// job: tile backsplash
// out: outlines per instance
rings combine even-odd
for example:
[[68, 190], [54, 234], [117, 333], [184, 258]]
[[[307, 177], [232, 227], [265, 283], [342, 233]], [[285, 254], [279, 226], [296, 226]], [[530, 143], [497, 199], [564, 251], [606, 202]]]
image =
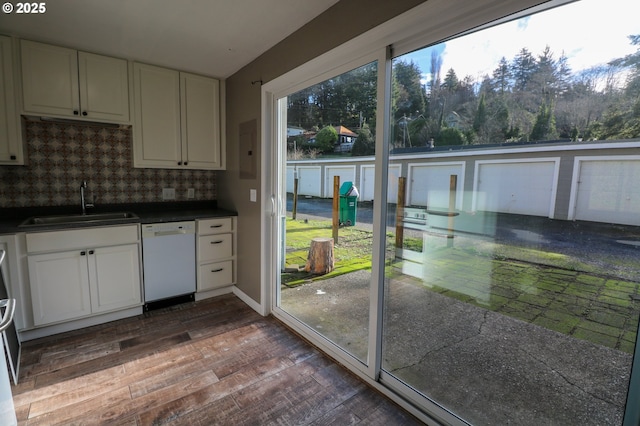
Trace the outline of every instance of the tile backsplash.
[[0, 166], [0, 208], [16, 207], [77, 205], [80, 201], [80, 185], [83, 180], [87, 181], [87, 200], [98, 206], [102, 204], [156, 202], [162, 201], [162, 188], [174, 187], [177, 201], [187, 201], [187, 188], [195, 188], [195, 201], [216, 200], [216, 172], [199, 170], [148, 169], [132, 168], [132, 127], [118, 128], [96, 124], [90, 124], [24, 120], [23, 124], [27, 154], [27, 166]]

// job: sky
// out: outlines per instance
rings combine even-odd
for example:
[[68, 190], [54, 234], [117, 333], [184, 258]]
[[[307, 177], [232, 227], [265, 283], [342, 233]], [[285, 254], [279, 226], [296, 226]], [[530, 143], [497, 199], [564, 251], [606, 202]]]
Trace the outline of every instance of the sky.
[[582, 0], [576, 2], [448, 41], [435, 46], [405, 55], [401, 58], [407, 62], [412, 61], [418, 65], [425, 76], [423, 83], [428, 81], [431, 58], [431, 51], [435, 49], [442, 54], [441, 79], [451, 67], [460, 80], [469, 75], [479, 82], [485, 74], [491, 75], [502, 56], [510, 62], [524, 46], [536, 57], [549, 45], [556, 61], [563, 53], [567, 56], [570, 68], [574, 73], [637, 51], [640, 46], [631, 46], [628, 35], [640, 34], [640, 0]]

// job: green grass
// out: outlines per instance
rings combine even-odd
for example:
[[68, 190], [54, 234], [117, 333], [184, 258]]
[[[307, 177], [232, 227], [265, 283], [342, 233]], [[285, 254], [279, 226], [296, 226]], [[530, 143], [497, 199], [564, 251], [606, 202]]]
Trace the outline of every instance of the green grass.
[[[281, 280], [282, 284], [292, 287], [312, 280], [325, 279], [359, 270], [371, 268], [373, 233], [353, 227], [343, 227], [339, 229], [338, 243], [334, 243], [334, 251], [335, 267], [332, 272], [319, 276], [302, 271], [283, 272]], [[287, 218], [286, 225], [286, 246], [287, 250], [285, 264], [288, 269], [296, 269], [303, 268], [306, 262], [311, 239], [320, 237], [332, 238], [332, 227], [330, 221], [316, 221], [312, 220], [306, 221]]]
[[[418, 263], [397, 258], [394, 234], [388, 233], [386, 237], [387, 250], [385, 274], [389, 277], [404, 277], [403, 266], [428, 267], [429, 273], [411, 281], [443, 295], [567, 334], [628, 352], [632, 351], [640, 309], [639, 302], [631, 299], [640, 293], [640, 282], [630, 281], [575, 258], [558, 253], [543, 251], [533, 248], [504, 245], [480, 238], [457, 237], [452, 245], [448, 245], [446, 239], [432, 237], [414, 238], [405, 235], [403, 249], [413, 251]], [[311, 240], [315, 237], [332, 237], [331, 220], [293, 220], [288, 218], [286, 222], [286, 266], [290, 270], [282, 274], [282, 285], [293, 287], [312, 281], [325, 279], [363, 269], [371, 269], [373, 233], [353, 226], [340, 228], [338, 241], [334, 246], [335, 269], [330, 273], [318, 276], [298, 270], [305, 266]], [[630, 266], [638, 268], [637, 263]]]

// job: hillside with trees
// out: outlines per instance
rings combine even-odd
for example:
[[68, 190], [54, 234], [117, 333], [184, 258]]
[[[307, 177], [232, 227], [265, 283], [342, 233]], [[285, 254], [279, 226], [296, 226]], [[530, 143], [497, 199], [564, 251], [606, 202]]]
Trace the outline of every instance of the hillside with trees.
[[[439, 56], [432, 54], [427, 84], [422, 84], [424, 73], [415, 63], [396, 59], [393, 66], [393, 92], [392, 109], [394, 129], [393, 147], [418, 147], [422, 146], [475, 145], [517, 142], [604, 140], [640, 138], [640, 35], [629, 36], [630, 43], [638, 48], [634, 53], [579, 72], [573, 72], [564, 53], [555, 52], [550, 45], [540, 52], [534, 53], [523, 47], [513, 58], [502, 58], [490, 75], [486, 75], [479, 81], [469, 76], [459, 76], [454, 69], [442, 70]], [[359, 134], [353, 148], [353, 155], [371, 155], [375, 136], [376, 64], [372, 63], [301, 91], [289, 97], [288, 124], [317, 132], [327, 126], [344, 125]], [[304, 146], [305, 140], [299, 136], [298, 146]], [[327, 153], [331, 147], [323, 147]]]

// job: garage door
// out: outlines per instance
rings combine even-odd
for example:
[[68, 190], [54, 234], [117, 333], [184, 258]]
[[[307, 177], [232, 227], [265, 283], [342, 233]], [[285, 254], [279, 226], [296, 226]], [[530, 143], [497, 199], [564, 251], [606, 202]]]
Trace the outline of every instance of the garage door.
[[542, 161], [524, 161], [476, 162], [476, 177], [474, 197], [475, 210], [549, 217], [553, 217], [555, 201], [555, 190], [557, 179], [558, 159], [546, 159]]
[[[362, 165], [360, 173], [361, 178], [359, 190], [360, 194], [360, 201], [372, 201], [374, 198], [375, 172], [375, 165]], [[387, 198], [388, 202], [395, 203], [398, 195], [398, 178], [400, 177], [401, 169], [401, 164], [396, 164], [394, 165], [389, 165], [388, 178]]]
[[575, 193], [575, 219], [611, 223], [634, 225], [640, 225], [640, 160], [636, 159], [585, 160], [578, 160], [578, 179], [574, 181]]
[[408, 172], [408, 204], [418, 206], [426, 206], [431, 209], [448, 209], [449, 205], [450, 189], [450, 175], [457, 175], [457, 191], [456, 208], [459, 209], [461, 205], [463, 184], [464, 180], [464, 163], [457, 162], [455, 163], [450, 163], [410, 164]]
[[332, 198], [334, 189], [334, 177], [336, 176], [340, 177], [340, 185], [347, 181], [351, 182], [356, 186], [358, 186], [358, 182], [356, 182], [356, 175], [355, 177], [356, 167], [354, 166], [327, 166], [325, 169], [325, 198]]
[[297, 166], [299, 183], [298, 194], [303, 195], [321, 197], [321, 166]]

